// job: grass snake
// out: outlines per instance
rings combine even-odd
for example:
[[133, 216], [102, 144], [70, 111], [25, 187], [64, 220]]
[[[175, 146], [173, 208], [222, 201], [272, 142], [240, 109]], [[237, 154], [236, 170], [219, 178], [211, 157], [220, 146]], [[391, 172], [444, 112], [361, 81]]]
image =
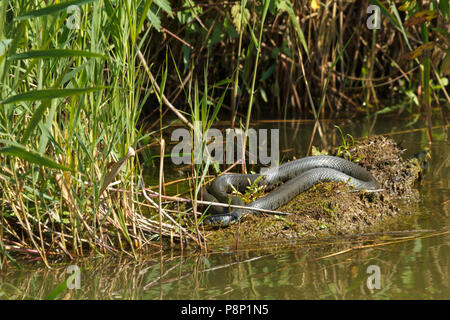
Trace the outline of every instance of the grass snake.
[[247, 212], [252, 212], [252, 208], [275, 210], [285, 204], [304, 191], [310, 188], [319, 181], [342, 181], [358, 189], [364, 189], [371, 190], [380, 188], [378, 183], [369, 171], [357, 164], [336, 156], [310, 156], [283, 164], [279, 166], [270, 168], [260, 174], [225, 174], [218, 177], [203, 189], [202, 195], [204, 200], [214, 202], [229, 203], [235, 205], [245, 205], [239, 197], [230, 195], [234, 188], [241, 192], [245, 191], [246, 187], [255, 183], [259, 186], [265, 185], [267, 190], [277, 188], [268, 194], [246, 205], [247, 209], [231, 208], [226, 208], [212, 205], [207, 211], [212, 214], [204, 219], [203, 223], [207, 225], [225, 227], [236, 222]]

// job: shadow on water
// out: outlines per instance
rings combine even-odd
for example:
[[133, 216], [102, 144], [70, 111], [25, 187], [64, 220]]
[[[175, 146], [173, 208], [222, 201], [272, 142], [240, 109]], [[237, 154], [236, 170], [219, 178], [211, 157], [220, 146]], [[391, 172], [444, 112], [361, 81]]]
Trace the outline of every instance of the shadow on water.
[[[278, 243], [268, 243], [265, 248], [241, 248], [238, 252], [225, 247], [222, 252], [202, 254], [192, 250], [166, 252], [162, 255], [142, 256], [136, 261], [127, 257], [102, 259], [93, 258], [75, 263], [81, 269], [79, 289], [64, 289], [57, 298], [66, 299], [322, 299], [449, 299], [450, 241], [450, 199], [449, 141], [441, 128], [433, 131], [435, 141], [431, 147], [432, 155], [428, 170], [417, 187], [422, 195], [421, 205], [416, 213], [402, 220], [394, 229], [404, 231], [351, 237], [342, 237], [310, 242], [297, 242], [288, 246]], [[68, 277], [67, 264], [50, 270], [36, 266], [27, 266], [22, 269], [9, 269], [0, 280], [0, 299], [39, 299], [47, 297], [54, 289]], [[368, 123], [338, 123], [343, 131], [356, 137], [368, 134], [388, 134], [406, 150], [406, 158], [428, 145], [425, 131], [406, 129], [400, 121], [387, 119], [379, 122], [371, 129]], [[311, 132], [309, 125], [293, 123], [279, 123], [281, 143], [280, 150], [286, 149], [286, 157], [305, 155], [311, 138], [299, 132]], [[341, 142], [331, 123], [326, 125], [323, 134], [329, 145], [338, 146]], [[317, 135], [312, 144], [316, 146], [326, 147]]]

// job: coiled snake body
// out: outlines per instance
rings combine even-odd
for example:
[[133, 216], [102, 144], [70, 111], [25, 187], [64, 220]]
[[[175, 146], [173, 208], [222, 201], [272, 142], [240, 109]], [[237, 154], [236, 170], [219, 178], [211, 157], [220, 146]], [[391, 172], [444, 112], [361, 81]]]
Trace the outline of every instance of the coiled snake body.
[[265, 196], [246, 205], [247, 209], [225, 208], [212, 205], [207, 212], [214, 213], [207, 217], [203, 223], [208, 225], [225, 227], [239, 220], [245, 212], [252, 212], [252, 208], [275, 210], [285, 204], [304, 191], [310, 188], [319, 181], [342, 181], [358, 189], [364, 189], [371, 190], [379, 188], [378, 181], [365, 169], [357, 164], [341, 158], [332, 156], [311, 156], [296, 160], [271, 168], [260, 174], [225, 174], [218, 177], [203, 190], [203, 199], [212, 202], [230, 203], [234, 205], [245, 205], [239, 197], [229, 195], [234, 188], [242, 192], [246, 187], [252, 185], [261, 175], [262, 177], [256, 182], [258, 186], [266, 185], [266, 190], [270, 190], [280, 185], [277, 189]]

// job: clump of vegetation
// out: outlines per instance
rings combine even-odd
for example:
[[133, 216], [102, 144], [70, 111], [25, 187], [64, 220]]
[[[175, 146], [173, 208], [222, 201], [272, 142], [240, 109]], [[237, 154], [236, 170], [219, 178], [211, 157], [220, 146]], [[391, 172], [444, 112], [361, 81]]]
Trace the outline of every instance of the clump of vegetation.
[[336, 125], [335, 124], [335, 128], [337, 128], [339, 132], [341, 137], [342, 143], [341, 145], [337, 147], [337, 151], [336, 156], [341, 156], [345, 155], [346, 159], [347, 157], [349, 161], [352, 161], [350, 149], [355, 144], [353, 136], [349, 134], [344, 135], [340, 127]]
[[[164, 222], [157, 217], [165, 213], [154, 209], [150, 211], [142, 204], [142, 175], [139, 160], [141, 142], [151, 135], [142, 132], [138, 122], [147, 99], [153, 93], [160, 93], [165, 86], [151, 83], [152, 76], [143, 57], [151, 28], [144, 28], [148, 16], [156, 9], [171, 13], [171, 8], [163, 1], [117, 1], [78, 0], [54, 4], [12, 0], [2, 1], [0, 8], [0, 134], [0, 268], [17, 253], [37, 255], [47, 264], [50, 257], [65, 255], [72, 258], [94, 251], [100, 253], [125, 251], [131, 254], [156, 236], [194, 237], [164, 215]], [[153, 137], [151, 143], [159, 143], [157, 137]], [[109, 188], [113, 181], [115, 188]]]
[[210, 244], [215, 245], [232, 244], [238, 240], [242, 245], [250, 243], [255, 244], [272, 240], [283, 241], [299, 239], [314, 239], [339, 235], [350, 235], [383, 231], [388, 231], [406, 221], [415, 207], [419, 198], [414, 186], [422, 169], [416, 159], [403, 160], [401, 156], [404, 150], [398, 147], [392, 140], [381, 137], [376, 136], [355, 141], [354, 147], [349, 150], [353, 158], [361, 158], [361, 165], [367, 168], [374, 176], [383, 188], [374, 192], [356, 191], [343, 183], [329, 182], [319, 183], [310, 189], [304, 192], [277, 210], [289, 214], [285, 216], [257, 214], [248, 215], [238, 226], [209, 233], [207, 237]]
[[258, 183], [262, 178], [262, 176], [260, 176], [250, 185], [246, 187], [246, 189], [244, 193], [242, 193], [235, 189], [234, 186], [231, 186], [233, 190], [232, 194], [237, 196], [241, 198], [242, 199], [244, 203], [249, 203], [255, 200], [263, 195], [265, 190], [265, 185], [258, 185]]

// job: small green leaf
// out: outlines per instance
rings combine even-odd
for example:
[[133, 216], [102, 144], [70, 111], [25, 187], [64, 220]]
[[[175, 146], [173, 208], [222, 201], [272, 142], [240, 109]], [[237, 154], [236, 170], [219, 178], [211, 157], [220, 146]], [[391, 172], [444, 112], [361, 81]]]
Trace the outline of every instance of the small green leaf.
[[227, 85], [231, 83], [232, 81], [232, 79], [228, 78], [226, 78], [222, 80], [218, 82], [217, 82], [212, 86], [213, 88], [218, 87], [223, 85]]
[[172, 12], [171, 5], [170, 7], [170, 2], [167, 0], [154, 0], [154, 3], [164, 11], [170, 15], [172, 17], [173, 17]]
[[273, 73], [275, 68], [275, 64], [272, 64], [262, 75], [260, 81], [262, 82], [268, 79]]
[[83, 88], [61, 89], [36, 90], [23, 93], [12, 96], [0, 102], [2, 104], [13, 103], [23, 101], [31, 101], [44, 100], [34, 113], [27, 127], [24, 132], [21, 142], [25, 144], [27, 140], [35, 128], [38, 124], [48, 106], [50, 105], [51, 99], [55, 98], [59, 98], [77, 95], [90, 92], [101, 90], [107, 88], [102, 86], [101, 87]]
[[161, 30], [161, 22], [158, 16], [150, 9], [147, 13], [147, 17], [150, 22], [151, 25], [159, 31]]
[[268, 98], [265, 90], [261, 87], [259, 89], [261, 97], [266, 104], [268, 102]]

